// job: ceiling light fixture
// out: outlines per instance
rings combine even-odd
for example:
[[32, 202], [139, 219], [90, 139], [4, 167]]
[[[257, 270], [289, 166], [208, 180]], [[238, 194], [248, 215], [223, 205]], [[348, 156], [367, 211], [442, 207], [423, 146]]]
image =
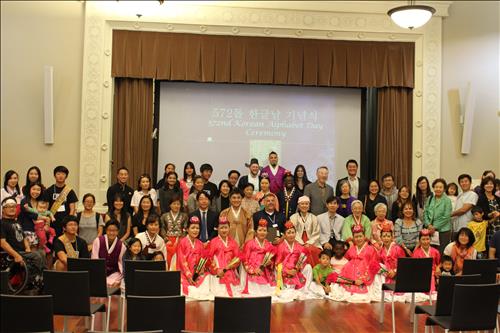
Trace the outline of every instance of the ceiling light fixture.
[[391, 18], [394, 23], [403, 28], [412, 30], [410, 29], [418, 28], [426, 24], [430, 20], [432, 16], [436, 11], [433, 7], [428, 6], [424, 5], [415, 5], [413, 1], [409, 1], [409, 5], [396, 7], [389, 10], [387, 13]]

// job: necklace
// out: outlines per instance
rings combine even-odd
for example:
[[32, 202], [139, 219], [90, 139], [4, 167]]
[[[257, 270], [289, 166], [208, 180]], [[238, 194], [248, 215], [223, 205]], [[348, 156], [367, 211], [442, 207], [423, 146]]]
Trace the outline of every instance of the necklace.
[[286, 202], [290, 201], [293, 196], [293, 195], [295, 191], [295, 187], [294, 186], [288, 195], [288, 191], [285, 187], [285, 194], [284, 192], [285, 200]]

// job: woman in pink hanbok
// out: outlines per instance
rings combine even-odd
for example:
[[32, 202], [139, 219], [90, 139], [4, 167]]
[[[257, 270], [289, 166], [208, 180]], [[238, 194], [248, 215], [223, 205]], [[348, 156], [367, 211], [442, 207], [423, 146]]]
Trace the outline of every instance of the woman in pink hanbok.
[[252, 296], [268, 296], [272, 294], [274, 290], [275, 282], [274, 267], [275, 247], [266, 239], [268, 231], [267, 230], [268, 224], [266, 219], [260, 219], [258, 225], [255, 238], [246, 242], [243, 250], [242, 261], [246, 277], [243, 286], [244, 288], [242, 294], [248, 294]]
[[421, 229], [419, 236], [419, 245], [415, 249], [413, 253], [412, 257], [417, 258], [429, 258], [429, 257], [433, 258], [431, 284], [431, 294], [436, 291], [435, 286], [435, 282], [436, 270], [440, 263], [440, 254], [438, 250], [430, 246], [430, 239], [431, 235], [429, 229]]
[[190, 298], [201, 300], [209, 300], [213, 299], [213, 295], [211, 295], [209, 282], [206, 271], [208, 267], [208, 258], [202, 242], [198, 238], [200, 231], [200, 221], [198, 217], [194, 216], [188, 221], [187, 236], [179, 240], [176, 251], [177, 268], [181, 273], [181, 278], [182, 294]]
[[353, 244], [345, 254], [345, 258], [349, 261], [342, 269], [338, 283], [334, 284], [331, 289], [330, 297], [339, 301], [346, 301], [356, 303], [368, 303], [373, 300], [378, 302], [380, 293], [380, 285], [373, 285], [376, 275], [380, 269], [378, 253], [374, 247], [370, 245], [365, 236], [363, 227], [359, 224], [352, 227], [353, 240]]
[[211, 274], [211, 290], [214, 296], [219, 296], [228, 297], [239, 296], [240, 292], [240, 278], [238, 269], [240, 265], [240, 255], [238, 243], [234, 239], [229, 236], [229, 222], [226, 217], [221, 217], [219, 220], [218, 231], [218, 236], [211, 240], [209, 244], [209, 255], [211, 262], [210, 268]]
[[307, 253], [302, 245], [299, 244], [296, 239], [296, 231], [292, 222], [288, 221], [285, 225], [285, 236], [283, 241], [278, 246], [276, 250], [276, 262], [275, 262], [277, 273], [276, 272], [278, 286], [281, 290], [276, 293], [283, 299], [291, 300], [301, 297], [301, 292], [306, 290], [308, 285], [312, 279], [312, 268], [307, 262]]
[[382, 274], [385, 278], [385, 283], [394, 283], [397, 270], [397, 264], [398, 258], [406, 257], [404, 250], [400, 246], [394, 242], [393, 229], [392, 223], [383, 223], [381, 226], [380, 238], [382, 242], [382, 246], [379, 253], [380, 259], [381, 264], [383, 265], [382, 270]]

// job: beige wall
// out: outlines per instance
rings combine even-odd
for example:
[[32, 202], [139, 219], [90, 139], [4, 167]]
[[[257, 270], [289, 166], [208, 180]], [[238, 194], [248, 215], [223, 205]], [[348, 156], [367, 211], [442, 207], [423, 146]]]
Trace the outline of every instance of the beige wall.
[[[461, 173], [466, 172], [471, 174], [473, 178], [479, 178], [483, 171], [487, 169], [494, 169], [498, 176], [500, 172], [499, 120], [499, 64], [500, 60], [499, 47], [499, 3], [486, 1], [454, 1], [449, 10], [451, 16], [443, 18], [443, 85], [442, 112], [441, 175], [447, 179], [456, 181], [457, 176]], [[476, 94], [476, 100], [471, 151], [469, 155], [460, 154], [461, 144], [461, 127], [458, 122], [457, 110], [453, 107], [453, 103], [456, 89], [460, 92], [461, 103], [463, 103], [468, 81]]]
[[[24, 183], [26, 169], [33, 164], [39, 165], [43, 172], [45, 184], [52, 183], [51, 171], [57, 164], [66, 164], [70, 170], [70, 183], [78, 190], [80, 138], [83, 44], [85, 5], [78, 1], [56, 2], [5, 2], [1, 3], [1, 173], [12, 168], [19, 172]], [[499, 107], [499, 58], [498, 47], [499, 7], [498, 2], [454, 2], [450, 8], [450, 16], [443, 19], [443, 105], [441, 159], [441, 174], [448, 179], [454, 179], [463, 169], [477, 178], [484, 169], [491, 168], [500, 173], [499, 118], [497, 114]], [[476, 115], [473, 132], [472, 153], [467, 156], [460, 155], [460, 135], [455, 112], [449, 107], [448, 94], [449, 90], [458, 89], [463, 94], [468, 80], [472, 83], [477, 93]], [[43, 145], [43, 65], [54, 65], [55, 145]]]
[[[84, 14], [84, 5], [79, 1], [55, 2], [19, 2], [1, 1], [1, 162], [2, 182], [5, 171], [11, 168], [19, 172], [23, 186], [27, 168], [36, 164], [42, 169], [43, 181], [47, 186], [53, 183], [52, 169], [59, 164], [65, 164], [70, 170], [69, 182], [73, 187], [78, 188], [79, 170], [79, 159], [83, 38]], [[54, 69], [54, 99], [55, 143], [47, 146], [43, 142], [43, 73], [44, 65], [52, 65]]]

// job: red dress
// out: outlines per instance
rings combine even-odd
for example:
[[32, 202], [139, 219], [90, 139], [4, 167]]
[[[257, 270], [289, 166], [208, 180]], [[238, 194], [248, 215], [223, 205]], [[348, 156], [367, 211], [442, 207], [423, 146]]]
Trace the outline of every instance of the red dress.
[[349, 248], [344, 257], [350, 261], [343, 267], [340, 275], [347, 278], [354, 280], [360, 279], [364, 283], [359, 286], [352, 284], [341, 284], [348, 291], [353, 293], [364, 294], [368, 292], [367, 287], [373, 283], [375, 276], [380, 269], [378, 254], [374, 247], [365, 242], [360, 249], [355, 245]]
[[255, 270], [259, 268], [263, 262], [266, 253], [273, 253], [272, 262], [275, 258], [275, 247], [270, 242], [265, 239], [262, 246], [256, 238], [255, 238], [246, 242], [243, 251], [242, 260], [244, 267], [247, 272], [247, 277], [245, 287], [242, 293], [248, 293], [248, 281], [261, 284], [275, 285], [275, 281], [273, 265], [266, 266], [262, 272], [262, 275], [254, 275]]
[[414, 251], [412, 257], [417, 258], [427, 258], [432, 257], [433, 259], [432, 270], [431, 286], [431, 290], [429, 291], [433, 292], [436, 291], [435, 286], [435, 275], [436, 267], [439, 265], [440, 261], [440, 254], [438, 250], [432, 247], [429, 247], [428, 252], [423, 250], [419, 245]]
[[[210, 241], [209, 246], [209, 256], [211, 260], [211, 274], [216, 275], [219, 271], [224, 269], [234, 258], [239, 258], [240, 254], [239, 251], [239, 247], [235, 240], [228, 236], [227, 237], [225, 243], [220, 236], [218, 236]], [[238, 264], [231, 269], [226, 271], [222, 277], [218, 279], [219, 283], [226, 285], [227, 292], [229, 296], [233, 296], [231, 285], [235, 286], [239, 285], [240, 281], [237, 272]]]
[[[187, 235], [186, 237], [182, 238], [177, 246], [177, 268], [181, 273], [181, 282], [184, 294], [188, 296], [188, 287], [190, 284], [187, 278], [192, 278], [195, 271], [195, 267], [203, 256], [204, 250], [203, 243], [199, 239], [195, 239], [193, 244]], [[205, 271], [199, 275], [199, 276], [195, 282], [195, 286], [197, 287], [201, 285], [206, 276]], [[204, 267], [208, 268], [208, 264]]]
[[[394, 242], [392, 242], [387, 250], [384, 245], [380, 250], [379, 255], [381, 264], [382, 262], [388, 270], [397, 270], [397, 264], [398, 258], [404, 257], [406, 256], [404, 250], [398, 245]], [[388, 278], [386, 275], [385, 283], [393, 283], [396, 281], [392, 278]]]
[[291, 246], [290, 246], [286, 240], [283, 240], [278, 246], [276, 252], [276, 265], [283, 264], [282, 275], [283, 280], [284, 284], [291, 285], [295, 286], [295, 289], [300, 289], [305, 285], [306, 281], [306, 277], [299, 271], [293, 276], [289, 276], [286, 272], [289, 270], [295, 269], [299, 258], [302, 253], [307, 254], [304, 250], [304, 247], [297, 242], [295, 240]]

